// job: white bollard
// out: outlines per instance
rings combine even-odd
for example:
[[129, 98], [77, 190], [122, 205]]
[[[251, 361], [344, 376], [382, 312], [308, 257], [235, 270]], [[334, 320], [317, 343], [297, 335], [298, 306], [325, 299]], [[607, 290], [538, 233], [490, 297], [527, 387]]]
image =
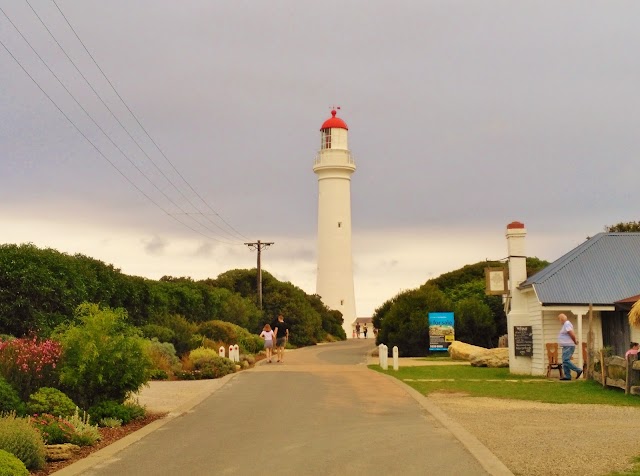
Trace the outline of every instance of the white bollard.
[[383, 358], [384, 346], [385, 345], [381, 343], [378, 347], [379, 347], [379, 365], [382, 366]]
[[392, 350], [393, 354], [393, 368], [396, 372], [399, 368], [399, 351], [397, 346], [394, 346]]
[[384, 370], [388, 370], [388, 348], [387, 346], [383, 344], [383, 352], [382, 369]]
[[233, 347], [234, 347], [234, 358], [235, 362], [240, 362], [240, 358], [239, 347], [236, 343]]
[[234, 358], [234, 350], [233, 345], [230, 345], [228, 349], [228, 358], [233, 361], [235, 361]]
[[224, 358], [225, 356], [225, 347], [223, 346], [222, 345], [219, 349], [219, 356]]

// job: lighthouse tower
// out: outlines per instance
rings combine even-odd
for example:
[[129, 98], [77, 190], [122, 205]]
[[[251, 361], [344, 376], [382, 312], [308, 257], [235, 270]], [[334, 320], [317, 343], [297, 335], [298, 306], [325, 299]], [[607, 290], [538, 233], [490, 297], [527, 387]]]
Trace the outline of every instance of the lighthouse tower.
[[320, 296], [324, 304], [330, 308], [341, 312], [344, 320], [343, 324], [347, 337], [352, 337], [352, 325], [356, 318], [353, 273], [352, 267], [350, 177], [357, 168], [348, 148], [348, 128], [345, 122], [336, 116], [336, 110], [332, 110], [331, 117], [321, 125], [321, 147], [315, 159], [313, 170], [318, 177], [318, 234], [317, 279], [316, 293]]

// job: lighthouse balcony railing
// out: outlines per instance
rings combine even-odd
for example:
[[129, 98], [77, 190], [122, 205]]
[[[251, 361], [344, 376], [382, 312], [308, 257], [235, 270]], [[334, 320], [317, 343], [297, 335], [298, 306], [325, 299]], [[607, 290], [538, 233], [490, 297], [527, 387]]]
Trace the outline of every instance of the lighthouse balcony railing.
[[[347, 153], [338, 158], [334, 156], [330, 157], [325, 156], [322, 154], [318, 154], [315, 158], [314, 165], [318, 166], [323, 165], [355, 165], [355, 160], [349, 152], [345, 152]], [[346, 157], [343, 156], [346, 155]]]

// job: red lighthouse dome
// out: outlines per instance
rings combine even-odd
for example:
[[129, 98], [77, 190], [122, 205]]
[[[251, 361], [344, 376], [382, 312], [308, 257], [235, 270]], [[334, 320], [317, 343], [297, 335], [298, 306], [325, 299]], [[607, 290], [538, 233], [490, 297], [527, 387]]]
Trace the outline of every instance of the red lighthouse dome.
[[336, 117], [337, 112], [334, 108], [331, 112], [332, 117], [326, 120], [321, 126], [321, 130], [333, 128], [339, 128], [343, 129], [348, 130], [346, 123], [340, 118]]

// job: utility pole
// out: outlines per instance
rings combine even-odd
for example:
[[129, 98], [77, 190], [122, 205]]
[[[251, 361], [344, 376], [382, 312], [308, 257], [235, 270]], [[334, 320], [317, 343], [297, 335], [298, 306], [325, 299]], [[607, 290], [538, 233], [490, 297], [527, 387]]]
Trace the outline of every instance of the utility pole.
[[261, 251], [265, 249], [274, 244], [274, 242], [262, 242], [258, 239], [257, 242], [247, 242], [243, 244], [247, 245], [251, 250], [257, 250], [257, 281], [258, 299], [259, 309], [262, 310], [262, 285], [261, 262]]

